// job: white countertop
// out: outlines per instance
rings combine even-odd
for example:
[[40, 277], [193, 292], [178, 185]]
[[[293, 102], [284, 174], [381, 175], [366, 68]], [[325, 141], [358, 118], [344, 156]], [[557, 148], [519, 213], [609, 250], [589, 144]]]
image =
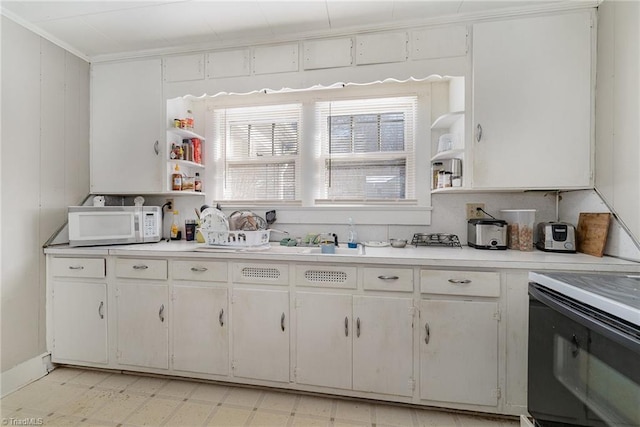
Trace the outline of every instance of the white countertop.
[[511, 250], [480, 250], [465, 246], [461, 248], [447, 247], [408, 246], [404, 248], [380, 247], [366, 247], [366, 255], [343, 255], [286, 253], [286, 248], [279, 247], [277, 242], [272, 243], [273, 251], [265, 250], [246, 250], [231, 248], [207, 249], [205, 245], [186, 241], [162, 241], [157, 243], [92, 247], [71, 247], [64, 245], [45, 248], [45, 253], [68, 256], [103, 256], [108, 255], [146, 257], [170, 257], [209, 258], [285, 261], [365, 264], [416, 265], [420, 266], [488, 268], [509, 268], [537, 270], [573, 270], [599, 272], [629, 272], [640, 273], [640, 263], [606, 256], [601, 258], [579, 253], [550, 253], [537, 250], [526, 252]]

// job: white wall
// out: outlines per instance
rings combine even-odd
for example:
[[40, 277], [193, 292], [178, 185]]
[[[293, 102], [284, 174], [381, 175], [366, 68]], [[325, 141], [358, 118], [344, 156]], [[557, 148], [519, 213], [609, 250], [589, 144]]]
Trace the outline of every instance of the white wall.
[[636, 241], [640, 241], [640, 63], [640, 1], [631, 1], [605, 0], [598, 9], [597, 79], [596, 98], [596, 187], [602, 195], [635, 237]]
[[67, 205], [78, 204], [89, 191], [89, 64], [47, 41], [3, 16], [1, 21], [2, 55], [2, 115], [1, 196], [2, 200], [1, 239], [1, 372], [5, 372], [15, 366], [41, 354], [46, 350], [45, 335], [45, 272], [42, 245], [56, 229], [65, 222]]

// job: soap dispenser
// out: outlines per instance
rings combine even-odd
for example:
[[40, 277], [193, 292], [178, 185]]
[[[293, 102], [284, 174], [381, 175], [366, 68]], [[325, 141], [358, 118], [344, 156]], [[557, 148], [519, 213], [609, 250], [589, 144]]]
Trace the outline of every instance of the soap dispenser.
[[357, 246], [357, 234], [355, 230], [355, 226], [352, 219], [351, 216], [348, 220], [349, 229], [348, 230], [348, 247], [351, 248], [356, 248]]

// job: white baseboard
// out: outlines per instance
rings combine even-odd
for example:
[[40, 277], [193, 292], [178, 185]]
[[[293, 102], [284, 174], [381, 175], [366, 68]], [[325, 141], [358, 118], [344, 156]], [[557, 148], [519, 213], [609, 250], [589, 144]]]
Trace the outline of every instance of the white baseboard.
[[36, 380], [43, 377], [53, 368], [51, 364], [49, 353], [44, 353], [20, 364], [0, 374], [0, 396], [3, 397]]
[[534, 427], [534, 425], [532, 421], [526, 416], [525, 415], [521, 415], [520, 420], [520, 427]]

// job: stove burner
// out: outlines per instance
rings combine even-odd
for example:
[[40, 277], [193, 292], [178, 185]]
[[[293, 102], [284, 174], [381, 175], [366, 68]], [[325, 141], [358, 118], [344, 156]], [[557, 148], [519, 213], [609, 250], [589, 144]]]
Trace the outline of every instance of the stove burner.
[[457, 235], [453, 234], [441, 233], [416, 233], [413, 237], [411, 244], [416, 246], [435, 246], [456, 247], [463, 248]]

